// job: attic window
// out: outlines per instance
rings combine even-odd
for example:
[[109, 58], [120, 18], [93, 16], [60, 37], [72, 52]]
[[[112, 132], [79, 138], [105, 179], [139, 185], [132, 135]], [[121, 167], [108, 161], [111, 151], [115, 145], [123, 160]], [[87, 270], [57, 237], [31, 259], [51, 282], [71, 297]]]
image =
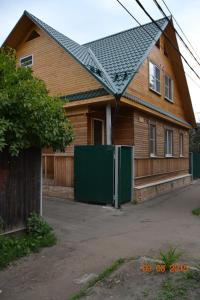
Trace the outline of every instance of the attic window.
[[28, 37], [26, 41], [27, 42], [36, 38], [40, 36], [35, 30], [33, 30]]
[[160, 49], [160, 39], [158, 39], [155, 45], [156, 45], [156, 47]]
[[28, 55], [30, 56], [27, 56], [20, 58], [20, 66], [25, 67], [31, 67], [33, 64], [33, 55]]

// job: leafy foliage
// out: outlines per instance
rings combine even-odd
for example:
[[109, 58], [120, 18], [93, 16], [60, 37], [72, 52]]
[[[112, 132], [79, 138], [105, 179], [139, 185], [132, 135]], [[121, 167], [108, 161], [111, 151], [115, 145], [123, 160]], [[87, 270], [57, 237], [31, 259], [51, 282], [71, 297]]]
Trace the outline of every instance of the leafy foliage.
[[197, 123], [197, 128], [195, 129], [191, 129], [190, 132], [190, 151], [200, 151], [200, 123]]
[[16, 59], [14, 50], [10, 49], [0, 49], [0, 151], [7, 147], [11, 155], [17, 156], [22, 149], [26, 149], [32, 147], [53, 147], [54, 150], [64, 151], [65, 147], [72, 141], [73, 137], [72, 127], [65, 115], [63, 106], [61, 100], [57, 97], [52, 97], [48, 95], [48, 92], [43, 81], [33, 76], [31, 68], [19, 67], [16, 66]]
[[0, 236], [0, 269], [4, 268], [11, 262], [16, 259], [27, 255], [33, 252], [37, 252], [40, 248], [54, 245], [56, 242], [56, 238], [53, 232], [51, 227], [47, 224], [45, 220], [36, 214], [32, 214], [27, 222], [27, 233], [18, 237]]
[[193, 215], [200, 216], [200, 208], [195, 208], [197, 209], [193, 209], [192, 212]]
[[160, 257], [165, 266], [166, 271], [167, 270], [170, 270], [170, 266], [177, 262], [177, 260], [181, 257], [182, 253], [181, 252], [177, 252], [177, 249], [172, 247], [166, 252], [160, 252]]
[[39, 216], [35, 213], [31, 213], [30, 217], [27, 220], [27, 233], [32, 235], [41, 236], [43, 237], [44, 236], [50, 232], [52, 231], [52, 227], [41, 217]]

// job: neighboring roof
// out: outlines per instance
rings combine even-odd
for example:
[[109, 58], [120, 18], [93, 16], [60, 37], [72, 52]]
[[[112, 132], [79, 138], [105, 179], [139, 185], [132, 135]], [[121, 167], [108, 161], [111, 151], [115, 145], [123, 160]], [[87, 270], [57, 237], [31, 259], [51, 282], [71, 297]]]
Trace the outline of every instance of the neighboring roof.
[[[51, 27], [33, 15], [26, 11], [25, 10], [23, 16], [26, 16], [42, 29], [58, 43], [65, 51], [69, 53], [83, 66], [100, 82], [103, 84], [104, 88], [112, 94], [115, 95], [122, 95], [128, 85], [138, 71], [141, 65], [162, 33], [155, 24], [150, 23], [121, 32], [83, 45], [81, 45], [62, 34]], [[169, 21], [166, 17], [157, 21], [160, 27], [164, 30]]]

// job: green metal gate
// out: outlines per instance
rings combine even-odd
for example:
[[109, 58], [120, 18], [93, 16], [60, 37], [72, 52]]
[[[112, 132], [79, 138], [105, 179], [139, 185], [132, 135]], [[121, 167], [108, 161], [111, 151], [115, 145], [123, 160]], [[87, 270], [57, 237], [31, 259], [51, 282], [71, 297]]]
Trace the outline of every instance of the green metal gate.
[[200, 152], [192, 152], [190, 155], [190, 172], [193, 176], [193, 180], [194, 179], [200, 178]]
[[97, 204], [105, 204], [114, 205], [118, 207], [122, 204], [131, 201], [133, 188], [133, 147], [127, 146], [101, 145], [87, 145], [85, 146], [75, 146], [74, 161], [74, 169], [75, 181], [74, 185], [75, 191], [75, 200], [81, 202]]

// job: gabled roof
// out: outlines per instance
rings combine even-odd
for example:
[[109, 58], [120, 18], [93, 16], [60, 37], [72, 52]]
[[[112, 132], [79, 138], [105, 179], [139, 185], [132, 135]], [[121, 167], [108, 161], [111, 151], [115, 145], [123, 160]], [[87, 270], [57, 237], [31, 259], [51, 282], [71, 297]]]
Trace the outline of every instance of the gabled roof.
[[[118, 94], [122, 94], [130, 81], [138, 71], [141, 65], [160, 36], [161, 32], [153, 22], [140, 26], [105, 37], [88, 43], [83, 45], [92, 50], [97, 58], [105, 69], [114, 83]], [[167, 18], [163, 18], [155, 22], [164, 30], [168, 23], [169, 22]]]
[[[26, 16], [39, 27], [42, 29], [51, 37], [67, 52], [71, 55], [101, 83], [108, 92], [114, 95], [122, 95], [128, 85], [138, 71], [141, 65], [162, 33], [155, 24], [150, 23], [121, 32], [83, 45], [77, 43], [51, 27], [33, 15], [26, 11], [25, 10], [22, 18]], [[164, 30], [169, 21], [166, 17], [157, 21], [160, 27]], [[5, 45], [9, 37], [7, 39], [4, 43]]]

